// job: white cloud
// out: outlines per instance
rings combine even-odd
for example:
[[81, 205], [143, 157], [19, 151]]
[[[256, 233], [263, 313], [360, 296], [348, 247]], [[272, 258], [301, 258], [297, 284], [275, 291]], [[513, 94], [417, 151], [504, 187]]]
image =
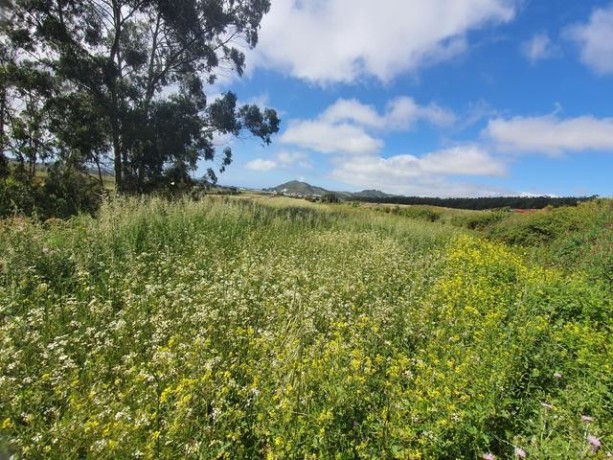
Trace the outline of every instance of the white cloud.
[[553, 44], [547, 34], [543, 33], [540, 33], [533, 36], [530, 40], [523, 42], [520, 48], [522, 53], [530, 62], [534, 63], [538, 61], [554, 57], [560, 52]]
[[324, 120], [295, 120], [289, 122], [289, 126], [280, 138], [281, 142], [296, 145], [323, 153], [347, 153], [360, 155], [375, 153], [383, 147], [383, 141], [375, 138], [366, 133], [364, 129], [347, 123], [339, 123], [335, 124]]
[[418, 106], [413, 99], [408, 97], [399, 97], [392, 101], [388, 106], [388, 112], [385, 118], [387, 123], [391, 128], [400, 129], [406, 129], [413, 123], [418, 120], [423, 120], [438, 126], [448, 126], [452, 124], [456, 121], [456, 116], [450, 111], [442, 108], [437, 105], [432, 103], [427, 106]]
[[320, 118], [325, 121], [331, 123], [335, 123], [343, 121], [350, 121], [365, 126], [373, 128], [382, 128], [384, 124], [384, 120], [372, 106], [363, 104], [355, 99], [339, 99], [324, 111]]
[[265, 92], [255, 96], [254, 96], [245, 101], [240, 103], [243, 103], [256, 105], [260, 107], [265, 107], [270, 106], [270, 98], [269, 93]]
[[482, 134], [502, 149], [522, 152], [556, 154], [564, 152], [578, 152], [588, 150], [613, 150], [613, 118], [598, 119], [591, 116], [585, 116], [567, 119], [562, 119], [554, 115], [548, 115], [540, 117], [517, 117], [510, 119], [495, 119], [490, 121]]
[[568, 36], [578, 44], [580, 48], [580, 53], [582, 62], [598, 74], [613, 74], [613, 40], [611, 40], [611, 36], [613, 29], [613, 4], [607, 8], [594, 10], [587, 24], [575, 25], [567, 30]]
[[[455, 122], [456, 115], [434, 104], [422, 106], [409, 97], [400, 97], [390, 101], [382, 112], [355, 99], [339, 99], [313, 120], [293, 120], [281, 137], [282, 143], [331, 155], [332, 178], [350, 185], [365, 188], [377, 188], [388, 192], [428, 196], [473, 196], [497, 194], [499, 191], [455, 181], [449, 178], [460, 176], [502, 176], [506, 174], [506, 165], [477, 145], [459, 146], [432, 152], [419, 156], [405, 154], [386, 158], [382, 156], [384, 143], [381, 137], [386, 133], [399, 130], [407, 130], [415, 123], [421, 120], [434, 124], [447, 125]], [[291, 164], [304, 159], [293, 151], [277, 153], [276, 160], [280, 165]]]
[[254, 64], [281, 70], [299, 78], [320, 83], [339, 82], [353, 82], [365, 76], [372, 76], [387, 82], [402, 72], [418, 70], [422, 66], [449, 59], [465, 51], [467, 47], [466, 35], [470, 31], [486, 25], [509, 22], [514, 18], [516, 0], [424, 0], [420, 1], [386, 0], [274, 0], [269, 14], [264, 17]]
[[376, 156], [340, 158], [335, 162], [336, 166], [331, 177], [343, 182], [364, 188], [374, 188], [397, 194], [427, 196], [480, 196], [501, 194], [500, 191], [460, 182], [451, 181], [448, 176], [461, 175], [476, 175], [497, 176], [504, 175], [506, 171], [505, 165], [493, 158], [477, 146], [464, 146], [430, 153], [420, 157], [412, 155], [399, 155], [387, 158]]
[[312, 120], [293, 120], [289, 122], [288, 127], [279, 140], [284, 143], [295, 145], [324, 153], [374, 154], [382, 148], [384, 144], [382, 140], [369, 134], [369, 130], [383, 131], [388, 130], [407, 130], [417, 121], [424, 120], [437, 125], [450, 125], [457, 119], [453, 113], [434, 104], [420, 106], [411, 97], [400, 97], [390, 101], [387, 105], [385, 113], [379, 114], [374, 107], [362, 103], [355, 99], [340, 99], [330, 106], [318, 117]]
[[288, 167], [297, 165], [303, 168], [311, 168], [312, 166], [309, 160], [309, 156], [303, 152], [285, 151], [281, 151], [276, 153], [276, 158], [279, 164], [283, 165]]
[[276, 168], [278, 164], [274, 161], [261, 159], [256, 159], [245, 164], [245, 168], [251, 170], [255, 171], [266, 172]]
[[398, 155], [387, 158], [375, 156], [348, 161], [344, 160], [339, 163], [344, 170], [358, 173], [363, 170], [384, 172], [387, 177], [396, 177], [409, 178], [421, 176], [425, 174], [432, 175], [475, 175], [500, 176], [505, 174], [506, 168], [501, 162], [493, 158], [480, 148], [475, 146], [463, 146], [429, 153], [419, 157], [410, 154]]
[[439, 126], [447, 126], [453, 124], [456, 118], [452, 112], [432, 103], [426, 106], [420, 106], [410, 97], [403, 96], [391, 100], [387, 105], [386, 111], [382, 116], [371, 105], [366, 105], [355, 99], [339, 99], [334, 104], [327, 108], [320, 118], [331, 123], [346, 121], [352, 122], [370, 128], [394, 130], [406, 130], [415, 122], [423, 120]]
[[418, 160], [424, 172], [439, 174], [495, 176], [502, 176], [506, 174], [506, 168], [504, 164], [493, 158], [481, 148], [474, 146], [468, 146], [464, 147], [457, 147], [427, 154]]
[[489, 119], [495, 117], [499, 114], [499, 111], [491, 106], [486, 100], [479, 100], [478, 101], [470, 103], [468, 107], [460, 118], [459, 123], [457, 123], [455, 127], [457, 131], [462, 131], [480, 122], [485, 119]]

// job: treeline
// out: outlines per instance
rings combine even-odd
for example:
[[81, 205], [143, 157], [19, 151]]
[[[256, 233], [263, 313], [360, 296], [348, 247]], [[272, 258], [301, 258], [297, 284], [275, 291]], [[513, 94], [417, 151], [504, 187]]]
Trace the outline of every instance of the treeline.
[[423, 205], [452, 208], [456, 209], [479, 210], [499, 209], [504, 208], [527, 210], [530, 209], [540, 209], [550, 206], [554, 207], [569, 206], [575, 206], [582, 202], [590, 201], [598, 197], [597, 195], [585, 197], [551, 197], [547, 196], [525, 197], [518, 196], [500, 197], [456, 198], [416, 197], [392, 196], [383, 198], [359, 197], [355, 197], [356, 201], [372, 203], [407, 205]]

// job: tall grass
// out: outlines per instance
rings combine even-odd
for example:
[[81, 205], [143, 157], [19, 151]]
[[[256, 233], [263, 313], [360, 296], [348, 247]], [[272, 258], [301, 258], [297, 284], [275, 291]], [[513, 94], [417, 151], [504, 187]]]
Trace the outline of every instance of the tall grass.
[[535, 458], [580, 458], [592, 455], [588, 434], [602, 444], [601, 455], [613, 444], [611, 302], [605, 291], [580, 276], [531, 265], [504, 245], [478, 240], [452, 227], [341, 206], [302, 206], [216, 197], [198, 202], [120, 199], [104, 207], [97, 218], [79, 217], [67, 222], [5, 221], [0, 230], [0, 448], [21, 458], [460, 458], [473, 459], [490, 452], [507, 459], [519, 447]]
[[523, 214], [500, 210], [486, 211], [469, 211], [420, 206], [390, 206], [374, 208], [411, 219], [434, 222], [475, 231], [478, 235], [494, 241], [521, 248], [537, 263], [563, 269], [569, 272], [579, 270], [589, 276], [592, 281], [606, 284], [613, 289], [613, 199], [596, 199], [571, 207], [551, 208]]

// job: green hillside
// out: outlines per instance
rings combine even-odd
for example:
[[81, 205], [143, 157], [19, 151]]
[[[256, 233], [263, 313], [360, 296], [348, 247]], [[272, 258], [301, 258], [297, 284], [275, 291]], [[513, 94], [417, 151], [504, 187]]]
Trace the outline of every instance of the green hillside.
[[364, 190], [360, 192], [331, 191], [320, 187], [311, 185], [305, 182], [293, 180], [279, 185], [275, 187], [264, 189], [265, 191], [289, 195], [293, 195], [307, 197], [322, 196], [328, 194], [334, 194], [343, 199], [384, 199], [392, 196], [377, 190]]
[[280, 193], [301, 195], [302, 196], [307, 196], [322, 195], [329, 192], [321, 187], [313, 186], [305, 182], [294, 180], [264, 190], [266, 191]]

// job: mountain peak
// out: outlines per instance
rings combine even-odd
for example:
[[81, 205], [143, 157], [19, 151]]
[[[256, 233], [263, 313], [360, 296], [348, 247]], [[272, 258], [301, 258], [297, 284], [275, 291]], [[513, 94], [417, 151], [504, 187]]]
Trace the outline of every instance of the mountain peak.
[[307, 196], [321, 196], [327, 193], [335, 193], [340, 197], [349, 199], [353, 197], [370, 198], [383, 198], [392, 196], [378, 190], [364, 190], [360, 192], [353, 193], [347, 192], [332, 191], [297, 180], [293, 180], [265, 190], [265, 191], [290, 195]]
[[272, 188], [265, 189], [265, 191], [288, 194], [292, 194], [306, 196], [312, 196], [323, 195], [329, 191], [320, 187], [313, 186], [305, 182], [294, 180], [287, 182]]

